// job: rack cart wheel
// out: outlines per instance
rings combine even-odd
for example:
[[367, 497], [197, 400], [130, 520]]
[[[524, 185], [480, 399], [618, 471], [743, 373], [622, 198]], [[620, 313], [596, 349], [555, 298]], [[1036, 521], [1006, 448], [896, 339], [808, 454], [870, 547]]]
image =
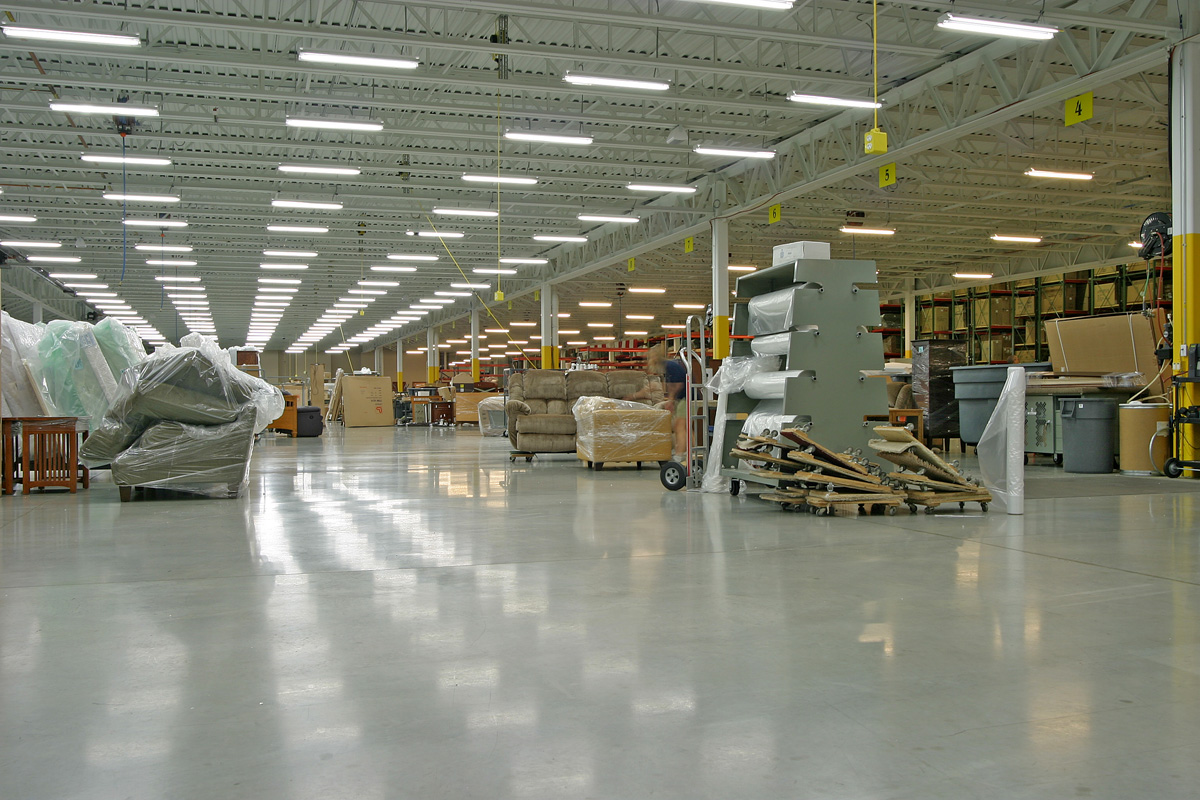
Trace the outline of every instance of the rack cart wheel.
[[910, 514], [916, 514], [918, 509], [917, 505], [912, 503], [908, 503], [907, 506], [909, 510]]
[[1052, 456], [1052, 460], [1055, 466], [1062, 466], [1063, 460], [1063, 454], [1055, 454]]
[[1163, 467], [1163, 471], [1166, 476], [1172, 478], [1179, 478], [1183, 473], [1183, 467], [1181, 463], [1178, 459], [1171, 457], [1165, 462]]
[[677, 462], [673, 461], [668, 461], [661, 467], [660, 474], [660, 480], [664, 487], [672, 491], [678, 491], [686, 486], [688, 473], [685, 467]]
[[894, 505], [887, 507], [886, 514], [889, 516], [895, 516], [897, 512], [897, 507]]
[[730, 493], [732, 496], [736, 496], [740, 493], [741, 487], [741, 481], [737, 479], [732, 479], [730, 483]]
[[988, 507], [989, 507], [987, 502], [981, 502], [980, 505], [981, 511], [986, 512], [988, 511]]

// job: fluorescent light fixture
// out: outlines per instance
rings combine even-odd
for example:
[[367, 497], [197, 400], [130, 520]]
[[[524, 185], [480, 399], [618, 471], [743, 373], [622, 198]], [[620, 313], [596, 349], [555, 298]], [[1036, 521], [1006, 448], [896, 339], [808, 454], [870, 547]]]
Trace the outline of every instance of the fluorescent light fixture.
[[843, 98], [794, 92], [788, 95], [788, 101], [809, 105], [827, 106], [849, 108], [862, 108], [875, 109], [882, 108], [882, 104], [871, 100], [861, 99]]
[[387, 273], [408, 273], [417, 271], [416, 267], [401, 266], [375, 265], [370, 267], [371, 271]]
[[37, 216], [32, 216], [18, 215], [0, 214], [0, 222], [15, 223], [33, 223], [37, 222]]
[[480, 209], [439, 208], [433, 208], [433, 214], [448, 216], [478, 217], [491, 218], [495, 218], [499, 216], [499, 211]]
[[439, 260], [439, 256], [435, 255], [400, 254], [389, 254], [385, 257], [389, 260], [410, 261], [435, 262]]
[[53, 256], [31, 255], [26, 257], [28, 261], [36, 263], [80, 263], [82, 259], [76, 256]]
[[844, 233], [849, 234], [875, 235], [886, 236], [894, 235], [895, 231], [891, 229], [883, 229], [848, 226], [842, 226], [839, 230]]
[[533, 177], [510, 175], [497, 175], [463, 174], [461, 179], [468, 182], [520, 185], [534, 185], [538, 183], [538, 179]]
[[994, 241], [1001, 242], [1037, 244], [1042, 241], [1042, 237], [1032, 236], [1027, 236], [992, 234], [990, 238]]
[[670, 89], [670, 83], [664, 81], [578, 74], [574, 73], [566, 73], [563, 80], [574, 85], [587, 86], [597, 86], [655, 91], [664, 91]]
[[401, 57], [387, 57], [340, 52], [325, 52], [306, 50], [299, 50], [297, 54], [298, 60], [310, 62], [349, 66], [357, 66], [386, 69], [415, 69], [420, 65], [416, 59]]
[[298, 292], [298, 289], [293, 287], [277, 287], [261, 286], [257, 289], [260, 293], [283, 294], [289, 294]]
[[[508, 333], [508, 328], [484, 328], [485, 333], [495, 333], [499, 334]], [[503, 345], [494, 345], [497, 346], [505, 346]]]
[[156, 281], [164, 283], [191, 283], [200, 282], [202, 278], [191, 276], [154, 276]]
[[547, 133], [534, 131], [508, 130], [505, 134], [506, 139], [517, 141], [533, 142], [584, 146], [593, 144], [593, 137], [585, 135], [578, 135]]
[[88, 154], [82, 154], [81, 160], [93, 163], [134, 165], [135, 166], [168, 166], [172, 164], [171, 159], [167, 158], [111, 155]]
[[952, 277], [963, 279], [989, 279], [993, 277], [992, 273], [955, 272]]
[[614, 327], [614, 323], [604, 322], [589, 322], [586, 327], [593, 328], [610, 328]]
[[310, 267], [306, 264], [298, 263], [278, 263], [274, 264], [268, 263], [260, 263], [260, 268], [270, 270], [306, 270]]
[[538, 258], [517, 258], [501, 258], [497, 261], [502, 264], [523, 265], [542, 265], [550, 263], [548, 259]]
[[90, 273], [50, 273], [48, 277], [61, 280], [83, 280], [96, 279], [98, 275]]
[[702, 304], [688, 304], [678, 303], [673, 305], [673, 308], [681, 310], [702, 310], [706, 308], [706, 306]]
[[729, 265], [726, 270], [733, 272], [751, 272], [756, 271], [757, 267], [749, 265]]
[[182, 245], [137, 244], [134, 249], [139, 251], [188, 253], [193, 251], [193, 247]]
[[582, 301], [577, 304], [581, 307], [608, 308], [612, 306], [612, 302], [600, 301]]
[[266, 230], [273, 232], [308, 233], [313, 234], [323, 234], [328, 232], [328, 227], [320, 226], [279, 225], [267, 225]]
[[350, 167], [336, 167], [312, 165], [294, 164], [280, 165], [277, 167], [278, 171], [288, 173], [306, 173], [311, 174], [355, 176], [361, 174], [361, 169]]
[[430, 305], [412, 304], [408, 307], [411, 309], [428, 311], [435, 310], [441, 310], [441, 306], [435, 305]]
[[104, 199], [116, 201], [137, 202], [149, 202], [172, 203], [180, 202], [180, 197], [173, 195], [163, 195], [135, 194], [112, 192], [107, 192], [102, 195]]
[[684, 329], [686, 326], [683, 324], [663, 324], [661, 327], [664, 329]]
[[318, 256], [317, 251], [291, 250], [263, 250], [262, 255], [270, 257], [285, 257], [308, 258], [314, 258]]
[[697, 187], [683, 185], [663, 184], [629, 183], [626, 188], [631, 191], [661, 193], [693, 194], [697, 192]]
[[648, 335], [650, 331], [636, 330], [627, 330], [623, 332], [627, 335]]
[[615, 340], [616, 336], [603, 336], [597, 335], [592, 338], [596, 341], [611, 341]]
[[67, 288], [105, 290], [109, 288], [108, 284], [100, 283], [87, 283], [70, 282], [62, 284]]
[[159, 117], [159, 112], [157, 108], [123, 103], [99, 103], [77, 102], [54, 100], [49, 103], [49, 108], [54, 111], [70, 113], [87, 114], [111, 114], [119, 116], [138, 117]]
[[393, 281], [358, 280], [356, 285], [363, 286], [386, 287], [394, 288], [400, 286], [399, 282]]
[[513, 321], [508, 324], [512, 327], [537, 327], [539, 323], [531, 321]]
[[447, 305], [456, 302], [452, 299], [435, 297], [433, 298], [420, 298], [419, 302], [422, 304], [428, 304]]
[[149, 259], [148, 259], [144, 263], [153, 266], [184, 266], [189, 267], [197, 265], [197, 262], [192, 260]]
[[625, 319], [632, 320], [654, 320], [656, 316], [652, 315], [646, 315], [628, 314]]
[[79, 296], [87, 298], [117, 298], [119, 294], [108, 292], [84, 291], [80, 291], [76, 293]]
[[57, 248], [63, 246], [58, 242], [39, 241], [17, 240], [1, 240], [0, 245], [9, 247], [18, 248], [42, 249]]
[[258, 283], [263, 284], [290, 285], [298, 285], [302, 283], [302, 279], [274, 278], [258, 277]]
[[78, 43], [109, 46], [136, 47], [142, 44], [140, 37], [134, 35], [68, 31], [34, 28], [23, 26], [5, 25], [1, 28], [6, 36], [16, 38]]
[[[206, 299], [206, 294], [168, 294], [169, 298], [177, 300], [196, 299]], [[194, 289], [199, 287], [180, 287], [186, 289]], [[174, 291], [176, 287], [167, 287], [172, 291]]]
[[269, 308], [272, 307], [287, 307], [291, 304], [289, 300], [255, 299], [255, 307]]
[[1051, 170], [1047, 170], [1036, 168], [1029, 168], [1024, 174], [1031, 177], [1063, 179], [1072, 180], [1091, 180], [1095, 177], [1090, 173], [1082, 173]]
[[517, 274], [517, 270], [513, 269], [497, 268], [473, 268], [472, 272], [476, 274], [509, 275], [513, 275]]
[[536, 235], [532, 237], [534, 241], [549, 242], [565, 242], [580, 243], [587, 242], [588, 238], [584, 236], [577, 236], [555, 235], [544, 234], [542, 235]]
[[464, 289], [483, 290], [491, 288], [490, 284], [482, 283], [453, 283], [449, 285], [453, 288]]
[[969, 17], [948, 13], [940, 16], [936, 27], [946, 30], [995, 36], [1040, 40], [1050, 40], [1059, 32], [1058, 28], [1050, 26], [1011, 22], [997, 19]]
[[462, 292], [440, 291], [434, 291], [435, 296], [456, 297], [468, 297], [472, 296], [472, 292]]
[[160, 219], [131, 219], [127, 218], [122, 220], [123, 224], [128, 226], [149, 227], [178, 228], [187, 227], [188, 223], [182, 220]]
[[350, 294], [364, 295], [383, 296], [387, 294], [387, 290], [369, 289], [349, 289], [346, 291]]
[[429, 231], [423, 230], [415, 232], [418, 237], [432, 238], [453, 239], [463, 238], [466, 233], [454, 231]]
[[289, 127], [332, 130], [341, 130], [371, 132], [377, 132], [383, 130], [383, 125], [379, 123], [315, 118], [302, 118], [288, 117], [284, 123]]
[[630, 216], [616, 216], [589, 214], [578, 214], [577, 219], [581, 221], [607, 223], [636, 223], [640, 221], [640, 217]]
[[276, 199], [271, 200], [272, 207], [318, 210], [343, 210], [343, 204], [338, 202], [328, 202]]
[[664, 294], [667, 290], [664, 288], [642, 287], [629, 287], [628, 290], [630, 293], [643, 294]]
[[[1132, 241], [1128, 243], [1128, 247], [1136, 248], [1140, 249], [1144, 244], [1140, 241]], [[54, 277], [53, 275], [50, 277]]]
[[771, 150], [752, 150], [736, 148], [708, 146], [699, 145], [693, 148], [693, 152], [702, 155], [720, 156], [741, 158], [764, 159], [771, 159], [775, 157], [775, 151]]
[[569, 341], [565, 342], [566, 345], [571, 346], [585, 346], [589, 343], [586, 341], [576, 341], [572, 340], [574, 341]]

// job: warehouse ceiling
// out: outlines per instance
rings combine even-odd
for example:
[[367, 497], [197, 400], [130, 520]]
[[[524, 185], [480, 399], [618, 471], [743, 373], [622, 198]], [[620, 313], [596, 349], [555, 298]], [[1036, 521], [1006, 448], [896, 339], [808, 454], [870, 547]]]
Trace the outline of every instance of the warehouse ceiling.
[[[797, 0], [790, 10], [752, 9], [712, 0], [647, 0], [354, 2], [337, 0], [164, 3], [24, 1], [7, 15], [6, 25], [134, 35], [134, 48], [0, 36], [1, 215], [35, 215], [32, 225], [0, 221], [2, 239], [60, 242], [54, 251], [5, 246], [4, 307], [20, 315], [40, 300], [51, 314], [71, 312], [76, 290], [116, 294], [93, 302], [125, 302], [168, 340], [195, 329], [216, 332], [224, 346], [246, 343], [258, 288], [279, 289], [277, 327], [256, 333], [270, 350], [291, 346], [340, 300], [365, 302], [309, 346], [323, 350], [361, 333], [370, 346], [460, 318], [482, 299], [498, 322], [538, 318], [534, 293], [550, 283], [584, 339], [587, 322], [613, 321], [617, 335], [634, 326], [616, 313], [654, 316], [634, 329], [658, 330], [710, 300], [710, 222], [715, 215], [729, 219], [732, 265], [768, 267], [772, 245], [802, 239], [831, 241], [834, 256], [875, 259], [886, 291], [901, 292], [953, 285], [953, 272], [1028, 275], [1126, 261], [1142, 218], [1169, 205], [1167, 47], [1182, 37], [1173, 0], [993, 0], [989, 2], [880, 2], [878, 6], [879, 125], [890, 137], [886, 156], [862, 152], [874, 111], [789, 103], [791, 92], [867, 100], [873, 96], [872, 3], [861, 0]], [[949, 12], [1058, 26], [1054, 39], [1033, 42], [942, 30], [937, 19]], [[111, 114], [54, 111], [50, 102], [107, 103], [121, 101], [158, 110], [121, 137]], [[303, 51], [414, 60], [415, 69], [300, 60]], [[106, 290], [60, 286], [72, 279], [13, 278], [28, 269], [95, 274]], [[666, 89], [579, 85], [564, 78], [582, 75], [664, 82]], [[179, 315], [206, 308], [159, 278], [178, 277], [204, 290], [213, 322]], [[1088, 91], [1095, 97], [1091, 119], [1065, 126], [1064, 102]], [[401, 327], [396, 315], [429, 298], [453, 302]], [[591, 144], [533, 142], [507, 138], [515, 132], [591, 137]], [[703, 146], [774, 151], [770, 160], [696, 153]], [[293, 127], [296, 119], [364, 123], [379, 131]], [[1087, 182], [1028, 177], [1030, 167], [1093, 174]], [[154, 165], [98, 163], [83, 157], [121, 155], [170, 161]], [[886, 238], [840, 233], [846, 222], [896, 231]], [[629, 183], [692, 187], [692, 194], [629, 190]], [[283, 171], [279, 167], [353, 168], [353, 176]], [[179, 202], [104, 199], [104, 194], [175, 196]], [[1041, 237], [1038, 245], [993, 242], [995, 233]], [[123, 226], [122, 219], [186, 222], [186, 227]], [[488, 284], [471, 297], [454, 296], [452, 283]], [[579, 214], [636, 217], [633, 223], [582, 221]], [[496, 186], [495, 175], [537, 178], [535, 184]], [[435, 213], [435, 209], [499, 212], [498, 218]], [[81, 259], [72, 265], [26, 260], [46, 255]], [[327, 204], [330, 208], [277, 207], [274, 200]], [[267, 230], [281, 226], [326, 228], [323, 234]], [[670, 289], [662, 295], [626, 294], [625, 287]], [[880, 171], [892, 163], [896, 181], [881, 188]], [[611, 309], [579, 308], [589, 299], [617, 303]], [[573, 243], [534, 240], [544, 235], [587, 238]], [[546, 264], [498, 264], [510, 258], [546, 260]], [[263, 269], [260, 264], [301, 264], [308, 269]], [[138, 246], [192, 247], [187, 253]], [[473, 271], [515, 269], [513, 276]], [[318, 254], [267, 256], [285, 250]]]

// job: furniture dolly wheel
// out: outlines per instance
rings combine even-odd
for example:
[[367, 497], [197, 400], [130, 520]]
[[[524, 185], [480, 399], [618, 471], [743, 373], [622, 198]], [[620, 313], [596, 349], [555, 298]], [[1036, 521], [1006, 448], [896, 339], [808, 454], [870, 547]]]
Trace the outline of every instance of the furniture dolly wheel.
[[660, 480], [663, 486], [669, 490], [673, 491], [677, 491], [685, 487], [688, 477], [687, 469], [676, 461], [669, 461], [664, 463], [660, 470]]
[[980, 505], [981, 511], [986, 512], [988, 511], [989, 506], [987, 502], [980, 502]]
[[737, 479], [732, 479], [730, 483], [730, 492], [731, 496], [738, 496], [741, 490], [741, 481]]
[[1173, 457], [1168, 459], [1163, 466], [1163, 473], [1170, 478], [1177, 478], [1183, 475], [1183, 466], [1179, 459]]
[[908, 503], [907, 506], [911, 514], [916, 514], [918, 507], [915, 503]]

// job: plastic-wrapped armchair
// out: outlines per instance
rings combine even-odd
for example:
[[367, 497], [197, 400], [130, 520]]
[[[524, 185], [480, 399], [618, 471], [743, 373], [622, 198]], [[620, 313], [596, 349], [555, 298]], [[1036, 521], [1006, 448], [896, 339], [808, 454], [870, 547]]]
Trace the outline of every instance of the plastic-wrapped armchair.
[[110, 464], [124, 501], [130, 497], [133, 487], [162, 488], [220, 497], [238, 496], [247, 483], [253, 437], [281, 414], [285, 405], [281, 391], [232, 367], [227, 354], [205, 338], [184, 337], [185, 346], [160, 352], [123, 372], [116, 401], [79, 452], [84, 463], [92, 467]]
[[634, 463], [640, 468], [643, 462], [653, 462], [661, 466], [672, 458], [673, 429], [671, 412], [640, 403], [604, 397], [589, 396], [578, 399], [572, 410], [577, 423], [576, 452], [578, 459], [587, 462], [587, 467], [599, 470], [609, 462]]

